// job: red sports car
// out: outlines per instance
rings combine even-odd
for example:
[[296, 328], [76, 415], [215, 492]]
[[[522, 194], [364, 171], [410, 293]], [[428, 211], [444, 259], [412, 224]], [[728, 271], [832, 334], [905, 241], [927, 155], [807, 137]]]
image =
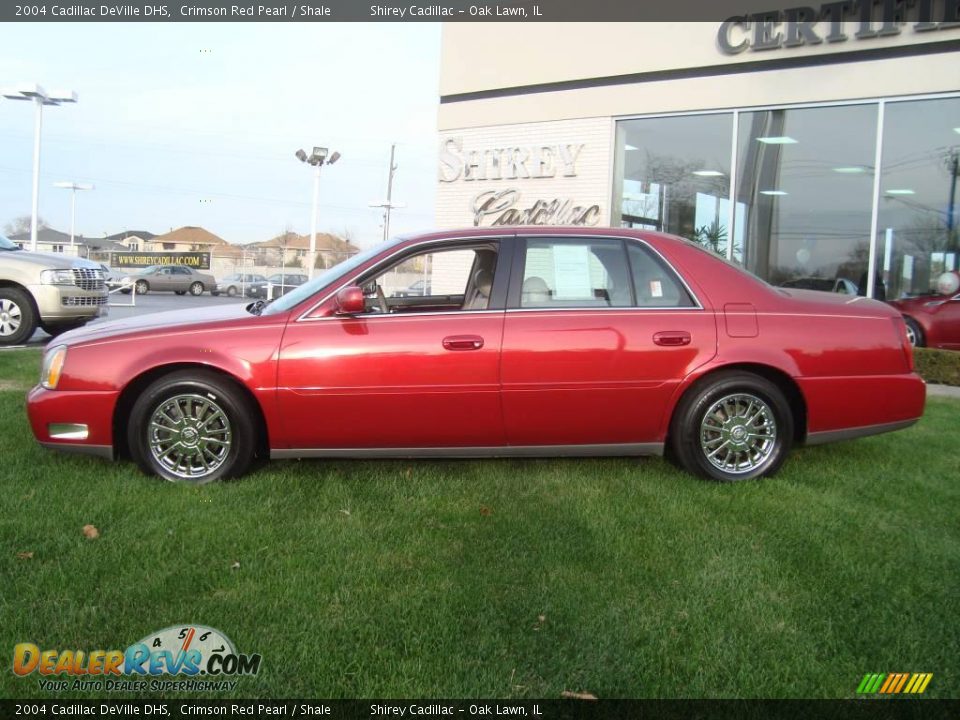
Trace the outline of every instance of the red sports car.
[[[43, 446], [133, 459], [146, 471], [174, 481], [203, 482], [243, 474], [257, 458], [340, 457], [619, 456], [667, 453], [689, 471], [717, 480], [731, 481], [770, 475], [780, 467], [793, 443], [814, 444], [895, 430], [913, 424], [923, 413], [926, 388], [914, 370], [903, 319], [891, 306], [861, 297], [774, 288], [687, 240], [645, 231], [541, 227], [476, 229], [400, 238], [353, 257], [279, 299], [199, 311], [163, 313], [89, 326], [60, 336], [45, 352], [41, 383], [28, 394], [28, 409], [34, 435]], [[430, 294], [412, 296], [403, 292], [413, 278], [424, 279]]]
[[960, 292], [952, 295], [931, 295], [901, 299], [889, 303], [902, 313], [907, 327], [908, 336], [912, 345], [919, 347], [927, 347], [954, 350], [960, 350]]

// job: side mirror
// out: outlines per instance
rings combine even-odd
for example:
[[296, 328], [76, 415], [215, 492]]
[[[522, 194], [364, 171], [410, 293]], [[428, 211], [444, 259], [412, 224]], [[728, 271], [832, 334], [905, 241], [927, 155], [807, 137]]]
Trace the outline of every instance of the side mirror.
[[337, 292], [335, 299], [336, 314], [349, 315], [365, 312], [365, 302], [363, 293], [359, 286], [352, 285], [344, 288]]

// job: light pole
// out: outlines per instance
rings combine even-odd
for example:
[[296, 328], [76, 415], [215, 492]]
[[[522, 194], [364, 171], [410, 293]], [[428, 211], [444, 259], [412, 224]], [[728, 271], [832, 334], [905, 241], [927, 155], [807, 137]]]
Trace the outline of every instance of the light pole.
[[340, 158], [340, 153], [335, 151], [328, 157], [328, 148], [315, 146], [309, 157], [303, 149], [296, 151], [295, 156], [301, 161], [314, 167], [314, 176], [311, 218], [311, 228], [308, 277], [312, 279], [316, 261], [316, 222], [319, 198], [319, 192], [320, 170], [323, 164], [332, 165]]
[[395, 144], [391, 144], [391, 150], [388, 174], [387, 193], [385, 201], [375, 202], [370, 202], [368, 205], [373, 208], [381, 208], [384, 210], [383, 231], [383, 240], [385, 241], [389, 239], [390, 218], [392, 209], [397, 209], [405, 207], [405, 203], [392, 203], [392, 192], [394, 175], [398, 167], [394, 162], [395, 152]]
[[74, 254], [75, 244], [75, 214], [76, 190], [85, 191], [94, 189], [94, 185], [74, 182], [55, 182], [54, 187], [71, 190], [71, 213], [70, 236], [70, 242], [71, 254]]
[[42, 115], [42, 109], [44, 105], [59, 105], [63, 103], [77, 103], [77, 94], [72, 91], [66, 91], [47, 93], [43, 88], [36, 84], [30, 84], [11, 89], [3, 90], [3, 96], [8, 99], [33, 101], [35, 108], [35, 119], [33, 169], [32, 207], [31, 222], [31, 251], [37, 251], [39, 186]]

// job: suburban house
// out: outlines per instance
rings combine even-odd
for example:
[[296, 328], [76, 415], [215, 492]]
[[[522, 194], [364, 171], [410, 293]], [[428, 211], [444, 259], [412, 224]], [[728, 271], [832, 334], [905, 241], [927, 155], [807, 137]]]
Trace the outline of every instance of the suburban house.
[[[292, 232], [286, 232], [268, 240], [252, 243], [246, 247], [255, 254], [256, 264], [266, 266], [307, 267], [311, 235], [302, 235]], [[330, 267], [357, 253], [360, 249], [348, 241], [330, 233], [316, 233], [317, 268]]]
[[128, 251], [146, 251], [150, 249], [148, 246], [156, 235], [148, 231], [137, 230], [125, 231], [106, 236], [106, 240], [112, 241], [121, 245]]
[[225, 240], [203, 228], [194, 226], [185, 226], [164, 234], [155, 236], [145, 243], [146, 247], [137, 248], [142, 251], [161, 252], [165, 251], [180, 252], [209, 252], [213, 254], [219, 254], [221, 250], [230, 246]]
[[[44, 252], [71, 254], [101, 262], [108, 262], [110, 251], [119, 251], [127, 249], [120, 244], [108, 238], [93, 238], [76, 235], [72, 247], [69, 233], [61, 232], [49, 227], [39, 228], [37, 235], [37, 252]], [[10, 239], [24, 249], [31, 249], [31, 236], [29, 231], [13, 234]]]

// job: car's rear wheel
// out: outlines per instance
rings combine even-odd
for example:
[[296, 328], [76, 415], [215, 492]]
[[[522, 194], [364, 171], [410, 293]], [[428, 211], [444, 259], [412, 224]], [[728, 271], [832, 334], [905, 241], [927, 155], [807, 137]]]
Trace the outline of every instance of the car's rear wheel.
[[688, 471], [717, 481], [730, 482], [772, 475], [781, 467], [792, 444], [793, 432], [793, 416], [782, 391], [767, 379], [747, 372], [729, 371], [710, 376], [692, 387], [684, 396], [676, 409], [671, 427], [671, 449], [676, 460]]
[[174, 291], [176, 295], [181, 296], [185, 295], [187, 291], [183, 290], [177, 290], [175, 291]]
[[912, 347], [925, 347], [925, 336], [922, 328], [916, 320], [908, 316], [903, 316], [905, 321], [907, 337]]
[[0, 288], [0, 345], [19, 345], [29, 340], [36, 330], [38, 323], [37, 315], [29, 296], [23, 291], [14, 287]]
[[146, 295], [149, 291], [149, 285], [147, 281], [143, 280], [138, 280], [135, 284], [135, 290], [136, 294], [141, 295]]
[[204, 285], [198, 281], [191, 284], [189, 290], [191, 295], [196, 296], [201, 295], [204, 291]]
[[214, 373], [202, 371], [179, 371], [158, 379], [143, 392], [134, 404], [128, 429], [128, 445], [135, 461], [146, 472], [158, 475], [170, 481], [200, 484], [243, 474], [253, 461], [256, 445], [254, 418], [255, 413], [248, 399], [228, 380]]
[[236, 287], [230, 286], [229, 288], [228, 286], [226, 293], [228, 297], [232, 297], [236, 296], [238, 291]]

